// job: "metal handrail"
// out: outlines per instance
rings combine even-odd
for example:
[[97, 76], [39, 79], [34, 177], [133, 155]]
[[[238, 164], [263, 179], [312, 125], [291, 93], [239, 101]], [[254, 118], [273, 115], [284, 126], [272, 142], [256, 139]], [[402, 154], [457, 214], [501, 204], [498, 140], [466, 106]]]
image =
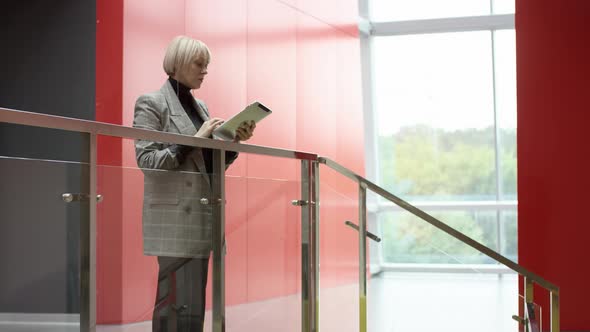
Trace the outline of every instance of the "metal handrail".
[[166, 142], [198, 147], [256, 154], [294, 159], [307, 160], [317, 160], [317, 154], [305, 152], [238, 143], [219, 140], [215, 140], [190, 136], [129, 127], [125, 126], [93, 121], [16, 110], [0, 107], [0, 122], [48, 128], [124, 138], [149, 140], [159, 142]]
[[508, 258], [483, 245], [425, 212], [421, 210], [370, 181], [334, 161], [324, 157], [319, 157], [318, 161], [356, 182], [365, 184], [367, 188], [411, 213], [427, 222], [433, 226], [445, 232], [456, 239], [472, 247], [478, 251], [503, 264], [518, 273], [533, 281], [537, 284], [552, 292], [559, 293], [559, 287], [519, 265]]
[[[465, 210], [475, 210], [479, 211], [486, 210], [503, 210], [508, 211], [517, 209], [518, 205], [517, 201], [496, 201], [486, 200], [464, 201], [457, 201], [451, 200], [442, 202], [438, 201], [437, 202], [427, 201], [411, 201], [411, 204], [422, 210], [431, 210], [442, 211], [449, 210], [453, 211], [458, 209]], [[369, 208], [378, 209], [381, 211], [397, 211], [402, 210], [399, 206], [389, 201], [372, 203]]]

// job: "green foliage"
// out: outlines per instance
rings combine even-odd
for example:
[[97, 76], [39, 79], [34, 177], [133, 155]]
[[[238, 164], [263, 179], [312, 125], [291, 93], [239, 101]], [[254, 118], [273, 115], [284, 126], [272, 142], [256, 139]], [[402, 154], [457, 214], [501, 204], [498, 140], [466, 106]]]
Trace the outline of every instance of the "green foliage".
[[[493, 127], [481, 129], [471, 129], [448, 131], [421, 125], [403, 128], [392, 136], [379, 138], [381, 183], [385, 188], [407, 200], [434, 201], [459, 200], [495, 200], [497, 191], [496, 186], [496, 168], [495, 133]], [[487, 258], [476, 255], [474, 250], [422, 221], [408, 214], [388, 215], [383, 229], [386, 246], [384, 251], [387, 261], [403, 262], [442, 263], [480, 263], [487, 262]], [[492, 248], [496, 248], [496, 212], [491, 211], [484, 215], [465, 212], [450, 212], [439, 214], [438, 218], [471, 237]], [[498, 155], [501, 179], [501, 199], [516, 199], [516, 130], [511, 129], [499, 131], [500, 149]], [[511, 249], [515, 246], [516, 234], [512, 234], [505, 239], [511, 242], [504, 246]]]
[[[388, 214], [384, 219], [384, 251], [386, 261], [409, 263], [450, 263], [454, 264], [483, 263], [490, 262], [486, 257], [478, 254], [475, 250], [425, 222], [407, 213]], [[490, 247], [495, 248], [495, 239], [492, 232], [487, 231], [488, 226], [496, 226], [492, 223], [494, 216], [488, 212], [483, 216], [476, 216], [474, 213], [462, 212], [449, 212], [434, 214], [434, 218], [447, 221], [451, 227], [458, 229], [470, 237]]]

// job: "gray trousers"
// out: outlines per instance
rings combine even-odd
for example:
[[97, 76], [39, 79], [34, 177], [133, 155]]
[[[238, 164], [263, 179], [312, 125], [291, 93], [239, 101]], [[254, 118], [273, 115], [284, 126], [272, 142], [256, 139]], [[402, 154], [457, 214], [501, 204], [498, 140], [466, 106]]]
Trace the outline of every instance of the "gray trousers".
[[[206, 291], [209, 258], [197, 258], [189, 259], [185, 258], [167, 257], [158, 256], [159, 272], [159, 277], [158, 288], [156, 296], [156, 303], [153, 314], [152, 327], [152, 332], [202, 332], [203, 328], [205, 311]], [[158, 303], [169, 294], [175, 281], [176, 284], [176, 301], [158, 306]], [[169, 279], [169, 272], [175, 270], [176, 277], [174, 281]]]

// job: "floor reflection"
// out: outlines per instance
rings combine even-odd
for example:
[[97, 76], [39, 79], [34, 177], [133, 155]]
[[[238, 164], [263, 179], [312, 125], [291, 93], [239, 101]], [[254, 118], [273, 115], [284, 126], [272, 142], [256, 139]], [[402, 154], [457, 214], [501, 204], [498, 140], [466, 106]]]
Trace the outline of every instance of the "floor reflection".
[[[518, 313], [518, 278], [514, 275], [473, 274], [397, 273], [387, 272], [370, 279], [368, 286], [368, 330], [382, 332], [415, 332], [436, 331], [471, 332], [475, 330], [482, 332], [518, 332], [518, 325], [511, 319], [511, 315]], [[226, 308], [226, 331], [272, 331], [291, 332], [301, 331], [301, 302], [299, 294], [287, 297]], [[320, 297], [320, 331], [358, 332], [358, 284], [331, 288], [321, 288]], [[0, 320], [0, 332], [70, 332], [79, 331], [79, 326], [71, 323], [67, 324], [41, 320], [34, 323], [29, 322], [19, 322], [5, 318]], [[97, 332], [151, 332], [151, 321], [122, 325], [97, 325]], [[207, 312], [206, 321], [206, 331], [211, 331], [211, 312]]]

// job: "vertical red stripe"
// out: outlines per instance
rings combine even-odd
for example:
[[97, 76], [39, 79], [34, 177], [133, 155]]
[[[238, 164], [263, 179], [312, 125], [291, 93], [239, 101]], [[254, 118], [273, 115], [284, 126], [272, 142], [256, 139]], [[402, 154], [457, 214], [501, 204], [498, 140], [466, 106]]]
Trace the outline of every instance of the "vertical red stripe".
[[[518, 0], [516, 15], [518, 123], [519, 263], [561, 287], [561, 330], [590, 330], [590, 316], [587, 312], [590, 289], [587, 285], [587, 276], [590, 272], [587, 256], [590, 222], [585, 209], [589, 195], [590, 179], [590, 149], [587, 145], [590, 116], [588, 101], [590, 94], [590, 63], [589, 22], [590, 2], [583, 0], [560, 1], [554, 0]], [[549, 304], [546, 292], [538, 291], [535, 295], [536, 301], [543, 306], [544, 328], [549, 326]]]
[[[97, 217], [97, 311], [98, 323], [117, 323], [123, 321], [122, 284], [122, 234], [121, 229], [122, 221], [122, 174], [119, 168], [107, 168], [103, 166], [98, 166], [98, 192], [104, 196], [105, 200], [98, 206]], [[97, 0], [96, 59], [96, 120], [102, 122], [122, 124], [122, 114], [121, 110], [122, 100], [123, 50], [123, 1], [111, 1]], [[121, 165], [122, 157], [121, 140], [107, 137], [98, 137], [98, 160], [100, 165]]]

